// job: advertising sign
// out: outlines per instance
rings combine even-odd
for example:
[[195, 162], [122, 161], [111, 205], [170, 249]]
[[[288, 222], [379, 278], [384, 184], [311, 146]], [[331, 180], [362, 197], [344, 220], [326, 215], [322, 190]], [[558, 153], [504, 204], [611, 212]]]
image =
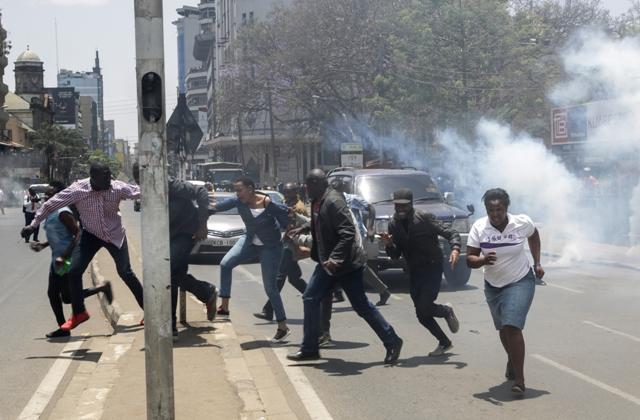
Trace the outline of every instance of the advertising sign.
[[341, 143], [341, 166], [346, 167], [362, 168], [364, 166], [363, 153], [363, 149], [362, 144], [358, 143]]
[[54, 119], [54, 123], [59, 124], [72, 125], [76, 125], [76, 106], [75, 89], [72, 87], [63, 87], [59, 88], [47, 88], [48, 93], [51, 97], [53, 103]]
[[558, 146], [583, 143], [602, 134], [609, 132], [619, 140], [634, 135], [630, 133], [626, 133], [624, 129], [619, 129], [623, 124], [624, 119], [628, 118], [629, 108], [617, 100], [593, 102], [575, 106], [551, 109], [551, 145]]

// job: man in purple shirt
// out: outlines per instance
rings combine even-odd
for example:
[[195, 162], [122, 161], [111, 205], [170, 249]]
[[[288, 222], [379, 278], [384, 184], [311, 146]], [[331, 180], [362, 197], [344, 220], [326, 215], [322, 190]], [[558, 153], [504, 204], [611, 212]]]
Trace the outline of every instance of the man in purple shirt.
[[37, 213], [32, 223], [21, 231], [23, 237], [27, 236], [54, 211], [66, 206], [75, 205], [80, 215], [82, 226], [82, 232], [79, 244], [73, 251], [71, 267], [69, 273], [72, 309], [73, 315], [59, 329], [70, 330], [89, 319], [89, 314], [85, 308], [82, 287], [82, 275], [97, 252], [102, 248], [106, 248], [114, 260], [119, 275], [132, 292], [139, 305], [143, 308], [143, 287], [131, 268], [125, 231], [119, 210], [119, 205], [122, 200], [139, 198], [140, 194], [139, 187], [116, 180], [112, 180], [111, 172], [108, 166], [100, 163], [91, 163], [90, 178], [77, 181], [45, 203]]

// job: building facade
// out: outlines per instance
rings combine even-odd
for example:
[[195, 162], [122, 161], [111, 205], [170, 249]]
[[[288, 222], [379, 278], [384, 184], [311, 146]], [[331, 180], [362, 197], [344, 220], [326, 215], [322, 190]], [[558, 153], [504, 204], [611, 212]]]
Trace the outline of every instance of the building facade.
[[30, 103], [33, 98], [42, 98], [44, 87], [44, 70], [43, 63], [37, 54], [30, 50], [27, 45], [27, 50], [20, 54], [15, 61], [14, 74], [15, 72], [15, 93]]
[[184, 6], [175, 10], [181, 17], [172, 22], [176, 27], [177, 31], [178, 76], [178, 93], [186, 93], [186, 78], [188, 73], [193, 69], [197, 69], [201, 68], [201, 64], [193, 55], [193, 49], [195, 41], [195, 37], [199, 34], [200, 29], [199, 24], [199, 19], [200, 11], [197, 6]]
[[104, 137], [105, 124], [104, 117], [104, 106], [103, 77], [101, 71], [98, 51], [96, 51], [95, 62], [94, 66], [91, 72], [74, 71], [62, 69], [57, 76], [57, 83], [58, 87], [74, 87], [79, 96], [89, 96], [95, 101], [97, 110], [98, 138], [99, 148], [109, 155], [111, 148], [109, 140]]

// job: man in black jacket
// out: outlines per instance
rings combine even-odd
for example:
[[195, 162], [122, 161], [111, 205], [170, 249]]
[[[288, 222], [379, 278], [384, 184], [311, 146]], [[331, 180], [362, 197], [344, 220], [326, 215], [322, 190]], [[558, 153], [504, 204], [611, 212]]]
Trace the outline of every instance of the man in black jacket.
[[387, 350], [384, 364], [391, 364], [398, 360], [403, 342], [373, 304], [367, 299], [364, 289], [363, 272], [367, 257], [362, 246], [360, 236], [356, 234], [356, 226], [354, 218], [348, 207], [343, 194], [329, 187], [326, 176], [322, 170], [314, 169], [306, 177], [307, 192], [312, 199], [312, 216], [310, 224], [307, 228], [294, 229], [288, 234], [292, 236], [310, 230], [312, 235], [311, 258], [318, 263], [311, 277], [303, 296], [304, 310], [304, 335], [300, 350], [287, 356], [291, 360], [298, 361], [315, 360], [319, 358], [318, 344], [319, 332], [320, 304], [323, 298], [329, 294], [337, 282], [341, 285], [353, 308], [370, 326], [383, 342]]
[[[209, 195], [205, 188], [170, 177], [168, 183], [170, 243], [170, 255], [172, 295], [172, 324], [174, 340], [177, 338], [176, 312], [178, 287], [195, 295], [206, 307], [208, 320], [213, 320], [216, 314], [217, 290], [214, 285], [197, 279], [188, 273], [188, 262], [191, 251], [195, 243], [207, 238], [207, 222], [209, 215]], [[133, 167], [134, 180], [139, 184], [139, 166], [136, 162]]]
[[407, 263], [410, 279], [410, 294], [415, 306], [416, 314], [420, 323], [427, 328], [438, 341], [438, 345], [434, 351], [430, 352], [428, 356], [439, 356], [444, 354], [452, 348], [452, 343], [440, 327], [434, 318], [445, 318], [451, 332], [456, 333], [459, 328], [459, 323], [450, 304], [440, 305], [435, 303], [440, 289], [443, 271], [443, 255], [439, 245], [438, 235], [448, 240], [452, 250], [449, 261], [453, 270], [458, 259], [460, 252], [460, 235], [455, 230], [447, 228], [432, 215], [413, 208], [413, 195], [411, 190], [405, 188], [394, 192], [393, 197], [395, 208], [395, 213], [388, 227], [388, 233], [381, 233], [381, 239], [386, 247], [387, 254], [394, 259], [404, 256]]

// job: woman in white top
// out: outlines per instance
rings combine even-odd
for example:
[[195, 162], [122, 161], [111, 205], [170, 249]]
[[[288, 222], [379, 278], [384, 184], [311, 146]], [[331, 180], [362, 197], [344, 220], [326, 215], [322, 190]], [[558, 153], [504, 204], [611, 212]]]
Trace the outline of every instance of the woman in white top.
[[[505, 375], [509, 380], [513, 380], [512, 392], [519, 394], [524, 393], [525, 385], [523, 369], [525, 352], [525, 346], [522, 330], [534, 296], [536, 276], [541, 279], [545, 273], [540, 263], [540, 253], [541, 247], [540, 236], [531, 219], [525, 215], [514, 215], [507, 213], [510, 202], [509, 196], [505, 190], [498, 188], [486, 191], [483, 199], [488, 216], [476, 221], [470, 231], [467, 244], [467, 265], [472, 268], [484, 267], [485, 294], [495, 326], [508, 356], [507, 368]], [[528, 244], [533, 258], [533, 269], [525, 250], [525, 240]]]
[[[33, 188], [29, 188], [27, 194], [24, 198], [23, 207], [23, 212], [25, 216], [25, 226], [29, 226], [35, 217], [37, 210], [42, 206], [41, 199]], [[33, 241], [38, 243], [39, 226], [33, 230]], [[25, 239], [25, 243], [29, 243], [29, 235], [23, 239]]]

